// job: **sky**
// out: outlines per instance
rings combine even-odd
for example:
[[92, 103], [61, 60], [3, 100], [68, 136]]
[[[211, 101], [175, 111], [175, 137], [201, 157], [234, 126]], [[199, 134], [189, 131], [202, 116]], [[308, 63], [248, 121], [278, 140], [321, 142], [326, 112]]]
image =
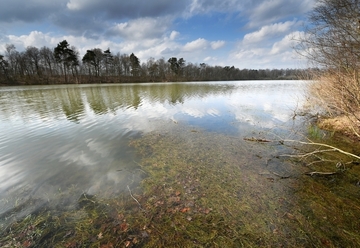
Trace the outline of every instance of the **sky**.
[[97, 48], [104, 50], [110, 48], [111, 53], [129, 54], [134, 53], [141, 61], [146, 63], [151, 58], [157, 59], [162, 58], [167, 60], [171, 57], [184, 58], [186, 62], [191, 63], [225, 66], [234, 66], [241, 69], [275, 69], [298, 68], [306, 67], [306, 61], [300, 58], [293, 49], [297, 39], [303, 32], [307, 14], [314, 6], [315, 0], [51, 0], [0, 0], [0, 54], [5, 55], [6, 44], [14, 44], [18, 51], [22, 51], [29, 46], [54, 48], [59, 42], [66, 40], [80, 52], [80, 60], [87, 50]]

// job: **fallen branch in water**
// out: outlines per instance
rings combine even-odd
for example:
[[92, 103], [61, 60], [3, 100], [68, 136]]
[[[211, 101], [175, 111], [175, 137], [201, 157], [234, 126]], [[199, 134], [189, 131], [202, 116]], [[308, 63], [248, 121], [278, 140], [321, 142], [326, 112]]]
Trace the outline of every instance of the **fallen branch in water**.
[[328, 176], [337, 174], [337, 172], [319, 172], [315, 171], [313, 172], [309, 172], [305, 173], [305, 175], [314, 176]]
[[307, 157], [311, 155], [314, 155], [318, 153], [337, 151], [334, 149], [325, 149], [327, 150], [323, 149], [325, 150], [317, 150], [310, 152], [309, 152], [302, 154], [291, 155], [291, 154], [280, 155], [278, 156], [283, 156], [297, 158], [302, 158]]
[[133, 196], [131, 191], [128, 185], [127, 186], [127, 187], [129, 191], [130, 195], [132, 198], [133, 199], [136, 201], [139, 206], [140, 209], [142, 209], [141, 205], [137, 199]]
[[318, 150], [301, 155], [282, 155], [280, 156], [297, 157], [303, 157], [317, 153], [335, 151], [343, 154], [357, 159], [360, 160], [360, 156], [358, 156], [352, 153], [347, 152], [336, 147], [322, 143], [311, 142], [307, 142], [295, 140], [270, 140], [259, 138], [253, 138], [255, 137], [247, 138], [245, 136], [244, 140], [258, 142], [274, 142], [276, 141], [280, 143], [280, 144], [284, 144], [286, 142], [297, 143], [307, 145], [315, 145], [328, 148], [330, 149], [322, 150]]
[[269, 140], [259, 138], [255, 138], [253, 137], [249, 138], [245, 137], [244, 140], [248, 141], [257, 142], [272, 142]]
[[280, 143], [280, 144], [284, 144], [284, 142], [289, 142], [302, 144], [309, 145], [315, 145], [323, 147], [329, 148], [331, 149], [323, 150], [319, 150], [304, 154], [305, 155], [281, 155], [284, 156], [291, 156], [289, 157], [296, 156], [304, 156], [313, 154], [321, 152], [324, 152], [335, 151], [360, 160], [360, 156], [358, 156], [352, 153], [347, 152], [336, 147], [322, 143], [311, 142], [307, 142], [295, 140], [270, 140], [259, 138], [255, 138], [253, 137], [249, 138], [245, 137], [244, 140], [248, 141], [259, 142], [274, 142], [276, 141]]
[[[287, 154], [279, 155], [279, 157], [287, 157], [300, 158], [302, 159], [310, 156], [314, 156], [320, 159], [318, 160], [320, 161], [315, 161], [310, 163], [309, 165], [320, 162], [324, 162], [325, 160], [316, 155], [319, 153], [334, 152], [338, 152], [345, 155], [356, 159], [360, 162], [360, 156], [354, 154], [349, 152], [347, 152], [338, 148], [327, 144], [314, 142], [310, 141], [311, 142], [307, 142], [295, 140], [272, 140], [274, 142], [278, 142], [284, 146], [285, 142], [302, 144], [302, 145], [306, 145], [319, 146], [315, 150], [301, 154]], [[315, 172], [311, 172], [305, 173], [306, 175], [313, 176], [317, 175], [320, 176], [328, 176], [337, 174], [339, 172], [323, 172], [313, 171]], [[250, 138], [244, 138], [244, 140], [262, 142], [271, 142], [271, 140], [253, 138], [254, 137]], [[339, 168], [343, 167], [342, 170], [346, 169], [343, 163], [341, 162], [336, 163], [336, 168], [341, 169]], [[272, 172], [274, 175], [278, 176], [282, 179], [284, 178], [288, 178]], [[354, 161], [350, 162], [354, 164]]]
[[[306, 142], [293, 140], [283, 140], [283, 142], [290, 142], [302, 144], [309, 145], [315, 145], [323, 147], [330, 148], [330, 149], [314, 151], [312, 153], [325, 152], [331, 151], [335, 151], [346, 155], [357, 159], [360, 160], [360, 156], [358, 156], [352, 153], [350, 153], [340, 149], [333, 146], [321, 143], [310, 142]], [[308, 153], [304, 155], [312, 154], [310, 153]], [[294, 156], [292, 155], [287, 155], [289, 156]], [[285, 156], [287, 156], [286, 155], [282, 155]]]

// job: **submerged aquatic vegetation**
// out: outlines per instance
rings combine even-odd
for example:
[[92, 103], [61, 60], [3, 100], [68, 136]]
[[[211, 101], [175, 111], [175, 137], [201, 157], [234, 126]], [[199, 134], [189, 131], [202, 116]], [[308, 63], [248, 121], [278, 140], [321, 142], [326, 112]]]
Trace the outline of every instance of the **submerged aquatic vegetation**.
[[234, 137], [184, 128], [178, 127], [160, 132], [154, 132], [133, 140], [130, 145], [136, 149], [142, 159], [139, 164], [147, 176], [138, 187], [127, 187], [127, 191], [111, 199], [101, 199], [100, 197], [82, 194], [74, 206], [63, 211], [50, 209], [45, 206], [33, 214], [15, 221], [2, 231], [0, 241], [1, 247], [217, 247], [354, 247], [360, 244], [360, 236], [358, 232], [360, 225], [359, 191], [360, 169], [358, 165], [345, 162], [345, 158], [341, 158], [345, 167], [337, 168], [339, 173], [326, 177], [309, 176], [304, 173], [321, 165], [323, 169], [336, 169], [334, 164], [324, 162], [330, 159], [323, 158], [322, 163], [310, 163], [301, 159], [278, 157], [278, 149], [282, 144], [270, 142], [262, 143], [245, 140], [241, 137]]
[[[176, 133], [153, 133], [133, 142], [134, 146], [140, 151], [143, 157], [142, 166], [150, 175], [143, 183], [145, 199], [144, 208], [152, 213], [151, 218], [155, 236], [151, 236], [148, 244], [153, 248], [159, 244], [186, 246], [222, 246], [226, 247], [271, 246], [323, 247], [354, 246], [360, 244], [360, 235], [356, 234], [360, 221], [355, 216], [360, 215], [359, 200], [359, 188], [353, 181], [360, 175], [358, 166], [348, 167], [348, 170], [339, 170], [332, 164], [327, 165], [336, 169], [339, 173], [326, 178], [315, 178], [304, 175], [311, 169], [298, 159], [281, 159], [277, 155], [278, 144], [249, 143], [242, 139], [212, 133], [183, 131]], [[164, 237], [163, 230], [167, 230]]]

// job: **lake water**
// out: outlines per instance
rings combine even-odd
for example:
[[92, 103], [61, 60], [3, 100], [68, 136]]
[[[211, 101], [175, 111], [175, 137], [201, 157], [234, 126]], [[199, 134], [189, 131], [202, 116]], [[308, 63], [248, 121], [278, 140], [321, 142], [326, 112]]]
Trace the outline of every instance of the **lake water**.
[[[302, 105], [302, 83], [297, 81], [252, 81], [248, 82], [226, 82], [106, 85], [66, 86], [41, 86], [0, 88], [0, 198], [16, 198], [17, 204], [33, 195], [54, 195], [54, 192], [64, 190], [73, 185], [85, 192], [96, 194], [106, 185], [120, 191], [133, 180], [133, 173], [137, 159], [128, 146], [129, 138], [160, 129], [164, 126], [180, 124], [199, 127], [204, 130], [245, 136], [263, 129], [285, 129], [293, 124], [292, 115], [297, 108]], [[15, 205], [14, 199], [0, 205], [0, 214]], [[118, 169], [130, 173], [117, 173]]]
[[[207, 82], [101, 85], [32, 86], [28, 87], [0, 87], [0, 215], [4, 226], [16, 219], [27, 216], [46, 204], [48, 208], [71, 208], [82, 194], [95, 195], [101, 198], [110, 198], [137, 186], [142, 180], [148, 176], [141, 166], [141, 158], [134, 147], [129, 146], [130, 141], [158, 132], [170, 133], [183, 128], [209, 134], [218, 134], [239, 139], [254, 137], [260, 138], [275, 137], [287, 138], [305, 134], [307, 127], [306, 121], [294, 114], [302, 109], [305, 102], [304, 92], [306, 84], [300, 81], [244, 81], [240, 82]], [[242, 145], [255, 146], [251, 141]], [[254, 157], [254, 153], [242, 155]]]

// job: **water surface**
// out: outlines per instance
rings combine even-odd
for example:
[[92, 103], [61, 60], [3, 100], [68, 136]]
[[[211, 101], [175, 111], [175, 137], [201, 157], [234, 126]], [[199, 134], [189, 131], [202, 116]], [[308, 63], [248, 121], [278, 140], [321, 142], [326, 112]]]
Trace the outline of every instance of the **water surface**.
[[[140, 84], [111, 85], [59, 86], [4, 87], [0, 91], [0, 190], [1, 198], [11, 198], [21, 192], [26, 192], [23, 197], [36, 194], [53, 194], [58, 191], [66, 190], [71, 184], [85, 192], [97, 194], [102, 186], [112, 187], [115, 192], [133, 181], [136, 174], [136, 158], [128, 146], [129, 138], [159, 129], [166, 125], [182, 124], [195, 126], [211, 131], [245, 135], [262, 128], [278, 128], [288, 125], [293, 112], [301, 102], [301, 83], [296, 81], [289, 82], [281, 81], [251, 81], [251, 82]], [[0, 208], [2, 213], [13, 204], [13, 199]], [[16, 199], [17, 204], [25, 199]]]
[[[300, 165], [277, 159], [279, 154], [290, 151], [277, 143], [267, 145], [244, 141], [248, 137], [280, 139], [293, 138], [304, 138], [308, 127], [307, 121], [296, 115], [305, 103], [304, 92], [306, 84], [300, 81], [244, 81], [240, 82], [207, 82], [105, 85], [85, 85], [10, 87], [0, 87], [0, 213], [2, 225], [7, 225], [9, 221], [27, 216], [45, 205], [49, 208], [72, 209], [82, 195], [94, 195], [99, 198], [108, 199], [115, 197], [120, 193], [136, 187], [142, 179], [150, 176], [141, 166], [142, 158], [133, 146], [128, 145], [135, 140], [143, 141], [145, 152], [152, 143], [160, 148], [144, 160], [148, 162], [152, 157], [165, 162], [170, 161], [182, 152], [190, 164], [194, 163], [203, 166], [202, 161], [206, 160], [206, 152], [213, 149], [219, 153], [217, 157], [238, 166], [241, 174], [238, 187], [242, 187], [243, 205], [250, 202], [248, 197], [255, 195], [253, 207], [255, 212], [251, 212], [248, 217], [262, 216], [274, 218], [279, 214], [276, 205], [281, 199], [292, 204], [292, 211], [297, 211], [296, 204], [308, 205], [306, 197], [294, 194], [301, 191], [303, 185], [299, 179], [304, 170]], [[272, 223], [265, 221], [264, 228], [268, 228], [270, 233], [276, 232], [275, 224], [285, 216], [294, 221], [296, 214], [288, 209]], [[299, 222], [307, 210], [299, 207]], [[164, 137], [165, 147], [158, 143], [159, 137]], [[181, 145], [181, 152], [171, 141]], [[282, 180], [281, 176], [290, 176], [288, 181]], [[199, 159], [197, 154], [205, 154], [205, 158]], [[168, 150], [165, 158], [160, 153]], [[356, 188], [352, 188], [351, 194], [356, 194]], [[292, 227], [282, 229], [290, 231]], [[256, 227], [257, 222], [250, 223]], [[213, 154], [208, 154], [210, 160]], [[321, 190], [328, 190], [327, 186]], [[301, 230], [294, 230], [300, 234]]]
[[[232, 82], [144, 84], [66, 86], [4, 87], [0, 89], [0, 198], [11, 198], [21, 192], [26, 192], [23, 197], [36, 194], [50, 194], [67, 189], [72, 184], [83, 191], [94, 194], [99, 193], [101, 187], [112, 187], [114, 191], [121, 190], [130, 183], [139, 179], [136, 169], [136, 158], [128, 146], [129, 138], [159, 129], [166, 125], [180, 124], [194, 126], [210, 131], [226, 133], [233, 135], [249, 135], [259, 129], [276, 129], [288, 127], [294, 110], [301, 104], [302, 83], [296, 81], [253, 81], [249, 82]], [[0, 214], [14, 204], [13, 200], [0, 207]], [[17, 203], [24, 200], [18, 195]]]

